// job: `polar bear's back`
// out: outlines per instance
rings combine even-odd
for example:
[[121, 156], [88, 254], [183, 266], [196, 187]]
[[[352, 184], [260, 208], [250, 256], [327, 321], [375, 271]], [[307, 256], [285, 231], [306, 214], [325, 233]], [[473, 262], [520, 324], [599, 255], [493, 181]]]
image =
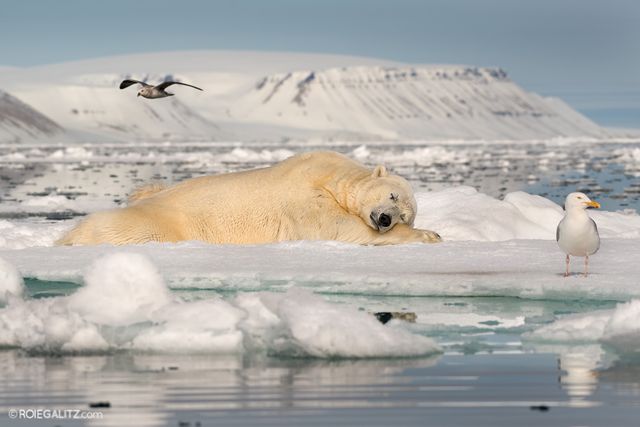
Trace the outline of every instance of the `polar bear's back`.
[[351, 174], [356, 173], [366, 176], [371, 173], [360, 164], [339, 153], [320, 151], [295, 155], [273, 166], [263, 168], [195, 178], [190, 179], [161, 190], [150, 196], [156, 200], [164, 200], [182, 205], [195, 205], [217, 198], [224, 198], [228, 200], [238, 199], [255, 202], [260, 199], [284, 192], [293, 197], [297, 191], [304, 192], [301, 196], [306, 198], [310, 186], [314, 187], [321, 185], [321, 181], [336, 178], [336, 171], [347, 171]]

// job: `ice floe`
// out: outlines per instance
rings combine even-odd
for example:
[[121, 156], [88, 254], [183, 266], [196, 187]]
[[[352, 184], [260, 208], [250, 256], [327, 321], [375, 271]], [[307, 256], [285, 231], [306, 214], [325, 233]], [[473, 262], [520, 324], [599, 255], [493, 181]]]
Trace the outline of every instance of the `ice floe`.
[[526, 338], [536, 341], [544, 341], [570, 343], [600, 342], [615, 348], [617, 352], [629, 356], [640, 357], [640, 299], [636, 299], [620, 304], [614, 309], [577, 314], [564, 317], [527, 334]]
[[439, 347], [430, 339], [398, 326], [390, 327], [380, 324], [374, 316], [346, 305], [330, 304], [308, 290], [294, 288], [285, 293], [259, 293], [245, 294], [226, 300], [219, 297], [199, 300], [185, 300], [171, 294], [153, 263], [144, 255], [119, 252], [100, 257], [94, 261], [84, 274], [85, 286], [72, 295], [40, 299], [19, 299], [21, 278], [15, 276], [16, 269], [4, 261], [0, 264], [2, 276], [10, 276], [5, 285], [16, 298], [9, 298], [6, 306], [0, 309], [0, 347], [17, 347], [36, 353], [101, 352], [125, 349], [145, 352], [212, 353], [240, 353], [248, 349], [292, 357], [313, 357], [330, 358], [414, 356], [439, 352]]

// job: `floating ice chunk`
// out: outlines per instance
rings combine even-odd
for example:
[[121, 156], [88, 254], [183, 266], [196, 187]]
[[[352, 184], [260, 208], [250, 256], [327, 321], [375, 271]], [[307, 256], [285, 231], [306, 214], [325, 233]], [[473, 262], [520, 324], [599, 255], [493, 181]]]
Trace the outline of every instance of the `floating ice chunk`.
[[73, 341], [75, 344], [74, 349], [81, 350], [77, 345], [81, 340], [84, 345], [83, 349], [96, 349], [104, 340], [98, 336], [96, 342], [89, 342], [87, 336], [75, 336], [77, 332], [91, 326], [78, 314], [69, 310], [64, 297], [38, 300], [12, 300], [8, 306], [0, 310], [0, 347], [13, 346], [31, 350], [46, 352], [53, 351], [60, 351], [64, 345]]
[[[239, 304], [245, 307], [251, 306], [259, 310], [247, 324], [255, 323], [257, 318], [264, 318], [271, 327], [262, 331], [270, 352], [292, 356], [335, 357], [367, 357], [414, 356], [438, 352], [441, 348], [429, 338], [411, 333], [401, 328], [381, 325], [372, 315], [347, 306], [327, 303], [320, 297], [300, 288], [292, 288], [284, 294], [264, 294], [252, 296], [260, 300], [262, 307], [249, 296], [243, 297]], [[267, 313], [264, 309], [270, 311], [279, 321]]]
[[269, 343], [277, 338], [281, 324], [280, 318], [266, 306], [263, 300], [267, 298], [267, 293], [260, 294], [252, 293], [242, 293], [235, 299], [234, 303], [248, 314], [241, 322], [240, 327], [246, 332], [248, 351], [261, 351], [269, 348]]
[[234, 148], [231, 152], [225, 153], [220, 155], [217, 160], [221, 162], [230, 162], [234, 163], [247, 162], [253, 163], [258, 162], [279, 162], [288, 158], [295, 154], [293, 151], [285, 149], [265, 150], [258, 151], [245, 148]]
[[631, 333], [636, 333], [640, 332], [640, 300], [632, 300], [632, 301], [618, 305], [611, 315], [604, 332], [606, 336], [621, 335]]
[[73, 159], [87, 159], [93, 157], [94, 155], [93, 151], [89, 150], [84, 147], [80, 146], [69, 146], [62, 149], [57, 150], [50, 154], [49, 158], [54, 159], [64, 159], [68, 160]]
[[603, 336], [606, 325], [611, 316], [612, 310], [602, 310], [588, 313], [589, 314], [579, 314], [567, 316], [552, 323], [544, 326], [523, 336], [534, 340], [556, 342], [590, 342], [597, 341]]
[[404, 165], [414, 165], [429, 166], [435, 164], [457, 164], [468, 162], [469, 158], [465, 151], [446, 148], [442, 146], [431, 146], [405, 150], [399, 153], [391, 152], [371, 152], [366, 145], [362, 145], [351, 151], [351, 156], [361, 161], [369, 163], [391, 164], [395, 166]]
[[602, 339], [602, 341], [614, 347], [621, 353], [632, 353], [638, 356], [640, 352], [640, 300], [632, 300], [630, 302], [618, 305], [607, 322]]
[[143, 254], [119, 252], [107, 255], [95, 261], [89, 268], [84, 276], [85, 286], [70, 297], [69, 307], [82, 315], [88, 320], [95, 323], [114, 326], [127, 325], [151, 320], [153, 313], [160, 308], [172, 302], [172, 297], [159, 272], [153, 263]]
[[525, 337], [537, 340], [564, 342], [604, 342], [615, 348], [618, 353], [633, 354], [639, 355], [640, 350], [640, 300], [636, 299], [629, 302], [620, 304], [614, 310], [604, 310], [574, 315], [565, 317], [525, 335]]
[[62, 195], [52, 194], [46, 196], [30, 198], [22, 202], [20, 206], [22, 211], [44, 211], [51, 212], [65, 210], [78, 210], [75, 202]]
[[259, 350], [290, 356], [337, 357], [373, 357], [422, 355], [439, 351], [438, 346], [428, 338], [412, 333], [398, 325], [394, 327], [381, 325], [373, 316], [351, 307], [330, 304], [310, 292], [296, 289], [284, 294], [267, 293], [243, 295], [230, 302], [219, 298], [191, 301], [185, 301], [172, 297], [157, 269], [145, 256], [133, 253], [113, 253], [96, 260], [85, 273], [85, 286], [71, 296], [32, 300], [10, 299], [8, 305], [0, 310], [0, 347], [13, 346], [36, 352], [101, 352], [113, 349], [129, 349], [168, 353], [237, 353]]
[[72, 335], [70, 339], [61, 346], [61, 350], [65, 352], [102, 352], [109, 349], [109, 344], [102, 336], [95, 325], [87, 324], [87, 325], [79, 329]]
[[0, 259], [0, 304], [5, 304], [11, 297], [22, 297], [24, 293], [24, 284], [22, 276], [18, 270], [11, 264], [1, 258]]
[[640, 164], [640, 148], [628, 148], [627, 147], [623, 148], [615, 149], [612, 153], [614, 157], [617, 157], [618, 161], [623, 163]]
[[140, 350], [176, 353], [233, 353], [242, 351], [243, 334], [237, 327], [238, 322], [245, 317], [245, 312], [220, 299], [216, 298], [191, 302], [177, 302], [164, 307], [154, 313], [153, 319], [157, 324], [151, 328], [143, 331], [133, 340], [132, 347]]
[[29, 223], [17, 221], [0, 220], [0, 248], [15, 249], [22, 249], [30, 247], [43, 246], [50, 246], [75, 224], [75, 221], [70, 221], [58, 222], [53, 224], [47, 223]]

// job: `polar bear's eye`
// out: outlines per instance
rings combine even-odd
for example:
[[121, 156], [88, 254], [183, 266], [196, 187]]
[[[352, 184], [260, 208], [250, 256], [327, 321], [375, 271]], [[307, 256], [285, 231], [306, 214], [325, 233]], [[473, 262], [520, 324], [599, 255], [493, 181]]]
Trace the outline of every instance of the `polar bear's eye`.
[[393, 193], [390, 194], [390, 199], [393, 201], [397, 201], [398, 199], [398, 195]]

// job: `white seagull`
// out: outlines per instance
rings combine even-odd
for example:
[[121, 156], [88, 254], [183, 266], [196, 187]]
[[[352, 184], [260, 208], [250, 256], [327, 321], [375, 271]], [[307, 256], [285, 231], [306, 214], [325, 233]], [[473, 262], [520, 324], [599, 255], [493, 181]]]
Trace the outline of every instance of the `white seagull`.
[[589, 216], [585, 210], [590, 207], [600, 208], [600, 203], [591, 200], [584, 193], [578, 192], [574, 192], [567, 196], [565, 202], [565, 215], [558, 225], [556, 233], [556, 239], [560, 248], [566, 253], [566, 268], [565, 277], [569, 277], [569, 272], [570, 256], [574, 256], [585, 257], [584, 276], [586, 277], [588, 273], [588, 263], [589, 257], [598, 251], [600, 244], [600, 239], [596, 223]]
[[168, 97], [169, 96], [173, 96], [174, 94], [166, 92], [165, 89], [170, 86], [175, 84], [187, 86], [194, 88], [198, 90], [203, 91], [203, 89], [189, 84], [173, 81], [166, 81], [154, 86], [138, 80], [124, 79], [120, 85], [120, 89], [124, 89], [134, 84], [139, 84], [143, 87], [138, 91], [137, 96], [142, 96], [149, 99]]

